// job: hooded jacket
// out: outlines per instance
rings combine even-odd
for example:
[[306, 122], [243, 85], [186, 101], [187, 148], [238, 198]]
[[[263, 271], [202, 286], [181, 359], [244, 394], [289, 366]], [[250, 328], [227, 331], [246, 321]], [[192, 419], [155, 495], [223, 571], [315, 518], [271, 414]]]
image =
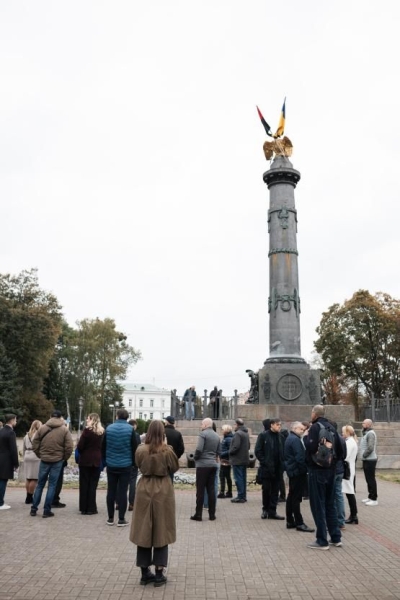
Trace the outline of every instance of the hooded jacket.
[[67, 461], [71, 455], [73, 450], [73, 442], [71, 434], [63, 419], [53, 417], [40, 427], [32, 439], [32, 448], [36, 455], [44, 462], [54, 463], [62, 460]]

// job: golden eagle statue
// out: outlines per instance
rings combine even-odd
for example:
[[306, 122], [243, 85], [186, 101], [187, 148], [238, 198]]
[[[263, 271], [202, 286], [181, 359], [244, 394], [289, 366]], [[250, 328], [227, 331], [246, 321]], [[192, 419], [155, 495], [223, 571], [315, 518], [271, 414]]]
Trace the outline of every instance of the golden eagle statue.
[[277, 130], [273, 135], [271, 128], [265, 120], [259, 108], [257, 107], [258, 114], [268, 136], [274, 138], [274, 141], [266, 141], [263, 146], [265, 156], [267, 160], [271, 160], [274, 154], [278, 156], [283, 156], [290, 157], [292, 154], [293, 146], [289, 138], [283, 136], [285, 124], [285, 108], [286, 98], [285, 97]]

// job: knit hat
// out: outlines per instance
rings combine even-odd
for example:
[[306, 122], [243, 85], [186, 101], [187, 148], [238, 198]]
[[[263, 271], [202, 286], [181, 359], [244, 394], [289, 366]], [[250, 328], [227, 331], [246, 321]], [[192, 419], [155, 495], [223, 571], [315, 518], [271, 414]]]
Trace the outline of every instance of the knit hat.
[[174, 425], [175, 423], [175, 418], [172, 416], [168, 416], [167, 415], [166, 420], [169, 424]]

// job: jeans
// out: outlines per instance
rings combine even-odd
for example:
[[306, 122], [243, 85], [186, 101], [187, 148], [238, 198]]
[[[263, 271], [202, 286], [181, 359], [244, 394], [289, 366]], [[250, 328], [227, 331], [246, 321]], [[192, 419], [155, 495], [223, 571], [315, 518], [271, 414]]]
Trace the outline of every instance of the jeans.
[[48, 487], [44, 504], [44, 513], [48, 513], [51, 512], [51, 507], [54, 497], [58, 480], [64, 465], [64, 459], [53, 463], [41, 461], [39, 467], [38, 482], [33, 497], [31, 509], [36, 512], [38, 509], [46, 482], [48, 481]]
[[367, 485], [368, 491], [368, 498], [371, 500], [377, 500], [377, 487], [375, 473], [376, 468], [377, 460], [363, 460], [363, 469]]
[[129, 481], [130, 481], [131, 466], [118, 468], [107, 467], [107, 496], [106, 500], [109, 520], [114, 518], [115, 504], [117, 501], [119, 516], [119, 520], [124, 520], [127, 507], [127, 496]]
[[[218, 487], [219, 476], [221, 464], [217, 462], [217, 466], [215, 478], [215, 503], [217, 503]], [[203, 503], [204, 508], [208, 508], [208, 496], [207, 489], [205, 489], [204, 494], [204, 505]]]
[[279, 494], [281, 483], [281, 479], [279, 476], [275, 478], [262, 478], [262, 493], [263, 511], [267, 512], [269, 516], [276, 515], [277, 506]]
[[0, 506], [3, 506], [4, 502], [4, 498], [8, 481], [7, 479], [0, 479]]
[[304, 523], [300, 508], [302, 500], [304, 485], [304, 483], [307, 479], [307, 474], [303, 474], [297, 476], [289, 477], [289, 490], [286, 502], [286, 519], [288, 524], [295, 524], [296, 526], [300, 526]]
[[344, 527], [345, 523], [345, 511], [344, 496], [342, 492], [342, 487], [343, 473], [339, 473], [341, 474], [336, 474], [335, 479], [335, 505], [337, 513], [338, 523], [339, 527]]
[[186, 420], [190, 420], [193, 419], [194, 416], [193, 411], [193, 403], [190, 399], [189, 401], [185, 401], [185, 416]]
[[237, 498], [246, 500], [247, 492], [247, 465], [232, 465], [233, 474], [237, 489]]
[[323, 547], [329, 544], [327, 537], [327, 529], [328, 529], [332, 542], [336, 543], [341, 541], [341, 532], [339, 528], [335, 505], [335, 471], [331, 469], [315, 468], [310, 468], [309, 473], [309, 485], [310, 507], [316, 527], [316, 542]]

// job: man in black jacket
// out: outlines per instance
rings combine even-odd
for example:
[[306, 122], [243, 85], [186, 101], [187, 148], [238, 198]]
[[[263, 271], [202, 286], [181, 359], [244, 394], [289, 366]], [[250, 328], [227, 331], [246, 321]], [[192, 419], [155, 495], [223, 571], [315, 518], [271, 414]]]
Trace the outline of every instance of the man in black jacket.
[[0, 433], [0, 510], [6, 510], [11, 508], [10, 505], [4, 503], [4, 498], [8, 481], [8, 480], [13, 479], [14, 471], [18, 468], [19, 464], [16, 437], [14, 430], [17, 422], [17, 417], [13, 414], [5, 415], [5, 426], [1, 428]]
[[285, 458], [285, 469], [289, 479], [289, 491], [286, 502], [286, 518], [287, 522], [286, 527], [289, 529], [295, 528], [299, 531], [304, 532], [314, 532], [315, 530], [310, 528], [304, 523], [300, 508], [300, 504], [302, 501], [302, 495], [307, 476], [307, 467], [305, 457], [305, 448], [301, 438], [304, 432], [304, 427], [301, 422], [297, 421], [292, 424], [291, 430], [285, 442], [284, 452]]
[[178, 459], [183, 455], [185, 449], [183, 439], [181, 432], [175, 429], [175, 417], [171, 416], [166, 417], [165, 429], [165, 433], [168, 445], [169, 445], [173, 448], [174, 452]]
[[284, 439], [280, 432], [281, 430], [281, 421], [277, 418], [263, 420], [265, 431], [259, 434], [256, 444], [255, 451], [256, 458], [259, 460], [260, 466], [262, 485], [262, 500], [263, 504], [261, 518], [268, 519], [284, 520], [283, 516], [278, 515], [276, 511], [280, 486], [281, 477], [284, 470]]
[[[316, 541], [307, 545], [311, 549], [329, 550], [330, 544], [336, 546], [342, 546], [341, 537], [335, 505], [335, 487], [336, 461], [343, 459], [343, 449], [338, 435], [333, 426], [325, 417], [325, 406], [317, 405], [312, 408], [311, 418], [312, 424], [307, 434], [303, 438], [306, 450], [306, 460], [309, 472], [309, 486], [310, 506], [316, 527]], [[318, 451], [321, 427], [327, 429], [333, 437], [332, 447], [334, 459], [329, 467], [324, 467], [317, 465], [313, 458]], [[329, 542], [327, 536], [327, 527], [331, 538]]]

